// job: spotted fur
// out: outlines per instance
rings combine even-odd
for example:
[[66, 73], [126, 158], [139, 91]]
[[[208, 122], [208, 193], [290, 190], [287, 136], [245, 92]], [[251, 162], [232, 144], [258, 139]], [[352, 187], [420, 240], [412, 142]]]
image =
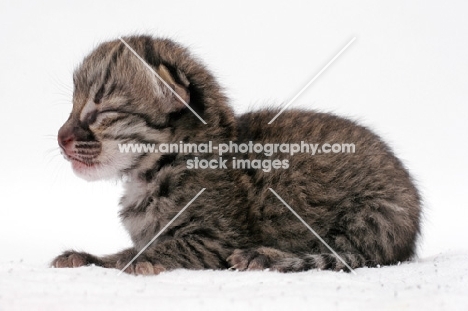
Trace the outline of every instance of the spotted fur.
[[[406, 169], [382, 140], [367, 129], [349, 120], [332, 115], [310, 111], [288, 110], [270, 125], [266, 124], [278, 111], [274, 109], [266, 109], [235, 116], [217, 81], [206, 68], [183, 47], [167, 39], [157, 39], [146, 36], [125, 37], [126, 42], [207, 122], [206, 126], [118, 40], [103, 43], [87, 56], [74, 73], [73, 108], [69, 118], [59, 131], [58, 142], [77, 175], [89, 180], [122, 177], [126, 190], [121, 200], [120, 217], [133, 242], [134, 247], [112, 255], [100, 257], [68, 250], [52, 262], [53, 267], [74, 267], [93, 264], [109, 268], [122, 269], [202, 188], [207, 188], [125, 272], [139, 274], [154, 274], [178, 268], [195, 269], [226, 269], [231, 267], [240, 270], [269, 269], [286, 272], [320, 269], [342, 270], [346, 268], [268, 189], [274, 189], [352, 268], [391, 264], [410, 259], [415, 253], [415, 247], [420, 228], [421, 204], [419, 194]], [[187, 158], [217, 159], [218, 155], [202, 154], [120, 153], [118, 143], [180, 143], [226, 142], [295, 143], [302, 141], [318, 143], [355, 143], [356, 152], [348, 154], [316, 154], [276, 155], [280, 159], [288, 161], [289, 167], [266, 172], [260, 169], [187, 169]], [[269, 157], [257, 154], [229, 154], [226, 158], [234, 157], [265, 160]]]

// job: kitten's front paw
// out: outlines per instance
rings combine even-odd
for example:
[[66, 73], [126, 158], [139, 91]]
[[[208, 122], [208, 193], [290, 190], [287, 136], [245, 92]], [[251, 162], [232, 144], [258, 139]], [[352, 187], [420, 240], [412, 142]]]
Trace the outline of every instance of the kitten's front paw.
[[230, 266], [230, 270], [237, 270], [241, 271], [250, 270], [263, 270], [269, 268], [270, 264], [270, 261], [269, 257], [253, 249], [245, 250], [237, 249], [226, 259]]
[[166, 270], [167, 269], [151, 256], [149, 257], [144, 254], [140, 254], [137, 258], [137, 250], [132, 248], [123, 251], [117, 254], [112, 256], [113, 267], [126, 273], [136, 275], [156, 275]]
[[52, 261], [51, 266], [57, 268], [74, 268], [88, 265], [92, 264], [96, 264], [96, 260], [95, 257], [89, 254], [81, 252], [69, 251], [65, 251], [62, 255], [58, 256]]
[[166, 271], [166, 268], [159, 264], [152, 264], [151, 262], [147, 261], [141, 261], [143, 262], [139, 262], [131, 264], [124, 272], [127, 273], [137, 275], [157, 275], [162, 272]]
[[[157, 275], [161, 273], [162, 272], [166, 271], [165, 267], [160, 264], [153, 264], [152, 262], [143, 260], [139, 262], [137, 258], [137, 260], [128, 266], [123, 272], [130, 274], [137, 275]], [[127, 265], [127, 262], [125, 262], [121, 261], [117, 263], [117, 267], [120, 271], [121, 270]]]

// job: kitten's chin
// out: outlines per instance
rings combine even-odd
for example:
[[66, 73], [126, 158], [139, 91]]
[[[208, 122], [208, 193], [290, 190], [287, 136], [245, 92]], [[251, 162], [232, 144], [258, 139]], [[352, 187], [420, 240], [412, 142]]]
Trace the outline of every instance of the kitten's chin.
[[71, 162], [74, 173], [79, 177], [88, 181], [106, 180], [111, 179], [115, 179], [119, 176], [118, 172], [100, 163], [86, 164], [82, 162], [73, 160]]

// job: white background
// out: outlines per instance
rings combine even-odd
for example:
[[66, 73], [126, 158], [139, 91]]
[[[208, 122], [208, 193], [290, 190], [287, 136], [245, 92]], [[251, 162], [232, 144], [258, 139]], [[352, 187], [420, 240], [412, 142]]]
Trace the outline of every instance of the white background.
[[422, 258], [441, 252], [466, 248], [468, 230], [466, 225], [468, 177], [467, 165], [468, 103], [467, 99], [468, 41], [467, 4], [463, 1], [290, 1], [241, 2], [196, 1], [0, 1], [0, 149], [0, 255], [2, 260], [17, 260], [45, 264], [64, 249], [73, 248], [100, 254], [116, 251], [131, 244], [117, 217], [121, 186], [115, 182], [88, 183], [73, 175], [70, 165], [60, 156], [55, 135], [71, 110], [72, 72], [86, 54], [103, 40], [136, 33], [144, 33], [172, 38], [186, 45], [212, 69], [231, 98], [236, 113], [289, 101], [352, 37], [358, 38], [349, 48], [292, 106], [331, 112], [358, 120], [380, 134], [393, 148], [415, 177], [424, 198], [424, 227], [419, 254]]

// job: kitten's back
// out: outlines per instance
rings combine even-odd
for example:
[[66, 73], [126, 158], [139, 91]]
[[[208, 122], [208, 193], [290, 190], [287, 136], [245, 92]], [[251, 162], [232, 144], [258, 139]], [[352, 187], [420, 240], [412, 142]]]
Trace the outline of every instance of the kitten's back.
[[238, 117], [238, 141], [250, 141], [263, 143], [308, 143], [319, 144], [318, 150], [326, 144], [354, 145], [354, 152], [300, 153], [293, 155], [278, 153], [270, 157], [260, 154], [249, 154], [250, 159], [288, 159], [289, 169], [279, 169], [268, 172], [261, 170], [248, 170], [253, 185], [250, 197], [257, 198], [257, 203], [251, 205], [253, 215], [257, 215], [256, 231], [261, 235], [267, 246], [287, 251], [314, 253], [310, 251], [315, 249], [319, 252], [328, 252], [306, 228], [267, 189], [272, 188], [302, 216], [307, 223], [311, 226], [334, 247], [342, 253], [356, 253], [363, 254], [369, 265], [393, 263], [411, 258], [414, 254], [416, 241], [420, 231], [419, 223], [420, 215], [420, 197], [407, 170], [390, 149], [377, 135], [352, 121], [329, 114], [298, 110], [285, 111], [271, 124], [267, 124], [276, 114], [277, 110], [263, 110], [244, 114]]

